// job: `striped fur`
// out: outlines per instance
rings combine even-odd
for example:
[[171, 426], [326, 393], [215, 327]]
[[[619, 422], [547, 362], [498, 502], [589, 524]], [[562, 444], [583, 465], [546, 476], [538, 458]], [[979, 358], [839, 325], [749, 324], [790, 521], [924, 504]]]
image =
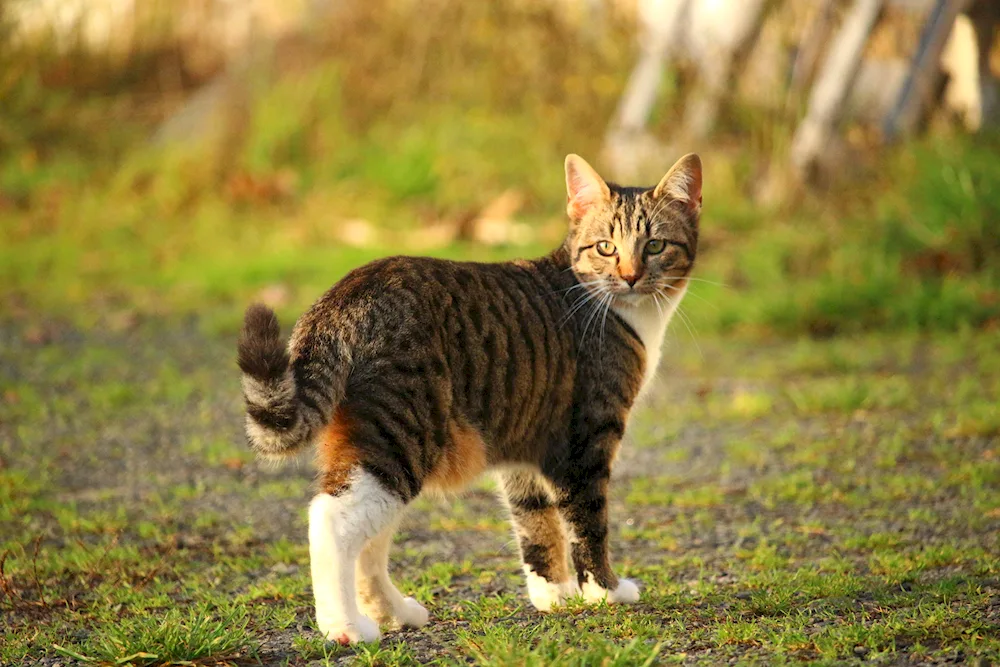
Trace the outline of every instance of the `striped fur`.
[[[323, 558], [364, 560], [357, 572], [371, 577], [356, 584], [335, 579], [315, 589], [324, 620], [320, 628], [328, 637], [350, 641], [374, 636], [368, 619], [354, 602], [340, 599], [344, 590], [360, 590], [373, 618], [409, 625], [427, 616], [403, 598], [367, 559], [383, 560], [396, 510], [365, 514], [357, 480], [365, 479], [364, 496], [382, 507], [401, 508], [426, 489], [459, 489], [486, 470], [499, 471], [535, 606], [546, 610], [581, 589], [588, 599], [633, 601], [639, 589], [614, 575], [608, 560], [607, 494], [611, 465], [625, 430], [628, 413], [654, 373], [663, 333], [685, 290], [696, 252], [701, 201], [701, 165], [696, 156], [683, 157], [655, 188], [627, 188], [605, 183], [581, 158], [570, 156], [566, 165], [570, 229], [563, 246], [537, 260], [482, 264], [413, 257], [389, 257], [356, 269], [334, 286], [297, 322], [286, 351], [273, 312], [260, 305], [248, 309], [239, 347], [250, 444], [262, 457], [281, 458], [314, 444], [320, 474], [316, 521], [327, 527], [312, 535]], [[361, 548], [379, 534], [379, 547]], [[337, 536], [325, 533], [336, 524]]]
[[249, 442], [258, 455], [267, 459], [279, 459], [294, 454], [313, 439], [317, 432], [329, 422], [333, 409], [343, 396], [348, 360], [335, 340], [317, 340], [312, 345], [314, 354], [306, 358], [296, 354], [290, 359], [280, 338], [278, 322], [274, 312], [259, 303], [248, 307], [238, 347], [238, 365], [243, 372], [242, 385], [247, 412], [246, 425]]

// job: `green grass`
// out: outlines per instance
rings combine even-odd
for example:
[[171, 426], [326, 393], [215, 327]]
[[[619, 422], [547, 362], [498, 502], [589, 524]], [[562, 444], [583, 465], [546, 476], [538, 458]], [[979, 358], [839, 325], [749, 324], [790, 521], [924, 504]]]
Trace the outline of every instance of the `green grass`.
[[[5, 620], [0, 663], [17, 664], [42, 656], [95, 664], [233, 661], [381, 665], [438, 663], [602, 665], [741, 662], [752, 663], [881, 661], [994, 660], [1000, 655], [1000, 621], [994, 610], [1000, 566], [1000, 450], [995, 410], [1000, 394], [997, 350], [988, 334], [973, 333], [760, 344], [704, 337], [701, 356], [683, 337], [672, 346], [670, 380], [635, 417], [635, 431], [616, 468], [625, 476], [614, 483], [612, 548], [619, 571], [642, 582], [642, 599], [636, 607], [588, 607], [576, 601], [552, 615], [537, 615], [528, 604], [508, 527], [487, 483], [459, 500], [421, 499], [407, 518], [393, 555], [393, 578], [431, 610], [432, 623], [422, 630], [388, 634], [381, 644], [348, 649], [321, 642], [313, 624], [305, 528], [309, 469], [267, 473], [248, 461], [238, 446], [238, 392], [224, 368], [230, 340], [153, 325], [103, 341], [47, 346], [0, 394], [50, 382], [50, 401], [6, 403], [5, 422], [13, 427], [0, 442], [0, 553], [5, 553], [0, 599]], [[100, 410], [81, 411], [80, 406], [103, 404], [107, 379], [127, 368], [119, 398]], [[144, 356], [124, 361], [142, 341], [148, 356], [172, 359], [143, 373]], [[184, 391], [152, 392], [182, 375], [192, 384]], [[110, 445], [126, 423], [133, 451]], [[119, 472], [147, 470], [138, 488]], [[4, 363], [27, 358], [20, 346], [6, 353]], [[745, 409], [747, 394], [769, 409]]]
[[82, 647], [88, 655], [54, 644], [54, 651], [86, 663], [145, 664], [158, 664], [195, 661], [204, 658], [212, 658], [215, 662], [245, 652], [251, 647], [250, 637], [246, 630], [248, 621], [246, 609], [234, 608], [217, 611], [202, 607], [190, 610], [167, 609], [153, 616], [128, 618], [125, 622], [111, 626]]

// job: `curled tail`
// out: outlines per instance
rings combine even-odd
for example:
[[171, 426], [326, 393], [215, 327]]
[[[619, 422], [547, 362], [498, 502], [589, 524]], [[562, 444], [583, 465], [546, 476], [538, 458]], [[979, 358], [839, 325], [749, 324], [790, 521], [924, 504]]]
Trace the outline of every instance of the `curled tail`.
[[261, 304], [254, 304], [247, 309], [238, 345], [238, 364], [242, 372], [242, 387], [247, 410], [246, 427], [249, 444], [262, 458], [277, 459], [293, 455], [312, 441], [316, 432], [328, 423], [334, 409], [343, 396], [346, 373], [335, 350], [323, 349], [328, 346], [314, 346], [292, 362], [281, 338], [277, 317], [271, 309]]

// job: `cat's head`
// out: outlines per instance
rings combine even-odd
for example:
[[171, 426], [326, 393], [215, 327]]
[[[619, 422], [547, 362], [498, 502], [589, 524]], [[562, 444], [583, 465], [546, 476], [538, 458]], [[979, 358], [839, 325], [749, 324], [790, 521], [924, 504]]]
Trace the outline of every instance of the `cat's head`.
[[567, 242], [573, 270], [580, 281], [588, 286], [590, 292], [607, 296], [622, 304], [642, 302], [655, 293], [670, 297], [684, 287], [695, 260], [702, 198], [702, 168], [700, 159], [695, 153], [681, 157], [654, 188], [630, 188], [606, 183], [583, 158], [572, 154], [566, 157], [565, 166], [568, 197], [567, 212], [572, 222]]

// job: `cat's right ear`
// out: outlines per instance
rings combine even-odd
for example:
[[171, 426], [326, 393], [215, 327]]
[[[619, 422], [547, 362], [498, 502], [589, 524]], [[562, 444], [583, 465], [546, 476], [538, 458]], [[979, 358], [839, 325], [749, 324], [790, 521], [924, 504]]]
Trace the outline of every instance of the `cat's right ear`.
[[671, 199], [683, 202], [685, 208], [696, 215], [700, 213], [702, 204], [702, 163], [699, 155], [691, 153], [684, 156], [677, 161], [654, 189], [653, 198], [658, 199], [665, 196]]
[[610, 201], [610, 191], [606, 183], [584, 159], [574, 154], [569, 154], [565, 161], [565, 171], [568, 200], [567, 207], [567, 213], [573, 222], [579, 222], [588, 212]]

